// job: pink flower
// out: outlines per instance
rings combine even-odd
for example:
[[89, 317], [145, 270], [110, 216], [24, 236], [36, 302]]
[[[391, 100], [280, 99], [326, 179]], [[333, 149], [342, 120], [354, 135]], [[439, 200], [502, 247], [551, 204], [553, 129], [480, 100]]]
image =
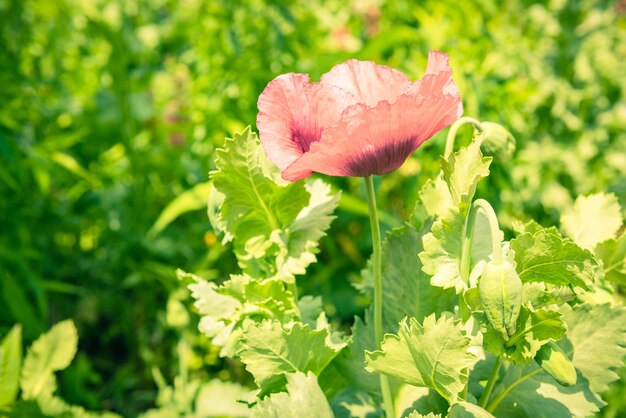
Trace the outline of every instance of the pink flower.
[[289, 73], [279, 76], [271, 81], [259, 97], [257, 123], [262, 145], [269, 159], [280, 168], [283, 179], [294, 181], [310, 176], [314, 172], [337, 176], [364, 176], [385, 174], [396, 169], [425, 141], [460, 117], [463, 109], [459, 92], [452, 78], [448, 55], [437, 51], [429, 52], [428, 65], [423, 79], [412, 82], [400, 71], [368, 61], [351, 60], [338, 65], [322, 76], [320, 82], [309, 83], [309, 75]]

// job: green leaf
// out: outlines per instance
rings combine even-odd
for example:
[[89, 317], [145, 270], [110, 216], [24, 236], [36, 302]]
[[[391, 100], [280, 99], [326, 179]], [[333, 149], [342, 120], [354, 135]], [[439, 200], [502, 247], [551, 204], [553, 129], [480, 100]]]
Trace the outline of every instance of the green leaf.
[[344, 343], [337, 343], [331, 339], [331, 335], [327, 329], [311, 330], [309, 326], [297, 322], [288, 330], [284, 329], [279, 321], [265, 321], [261, 323], [249, 323], [244, 332], [240, 350], [238, 354], [248, 370], [254, 377], [256, 383], [264, 392], [281, 386], [282, 375], [299, 371], [305, 373], [310, 371], [318, 376], [346, 344]]
[[288, 183], [280, 178], [280, 171], [267, 159], [256, 134], [248, 129], [226, 141], [224, 148], [217, 151], [216, 170], [210, 174], [215, 190], [209, 202], [209, 216], [215, 229], [223, 232], [225, 241], [233, 239], [235, 253], [244, 272], [255, 277], [269, 277], [276, 276], [292, 283], [294, 274], [304, 274], [308, 265], [315, 261], [319, 238], [323, 236], [334, 218], [332, 214], [342, 194], [332, 192], [330, 187], [320, 180], [309, 180], [305, 182]]
[[199, 417], [219, 417], [223, 416], [240, 417], [245, 417], [250, 416], [250, 411], [248, 407], [237, 401], [250, 390], [236, 383], [222, 381], [218, 379], [213, 379], [202, 385], [197, 393], [195, 401], [195, 414]]
[[434, 390], [424, 387], [418, 387], [407, 384], [398, 384], [398, 389], [394, 391], [394, 406], [397, 415], [403, 417], [415, 412], [422, 414], [431, 413], [435, 416], [440, 416], [448, 410], [449, 404], [441, 395]]
[[462, 148], [457, 152], [450, 155], [447, 160], [441, 156], [440, 160], [443, 172], [443, 177], [448, 185], [452, 199], [455, 205], [461, 207], [461, 213], [465, 213], [473, 198], [478, 184], [481, 180], [489, 175], [489, 168], [492, 158], [483, 156], [480, 150], [481, 140], [474, 140], [466, 147]]
[[204, 182], [196, 185], [192, 188], [182, 193], [172, 200], [162, 211], [148, 232], [148, 237], [153, 238], [159, 234], [172, 222], [180, 216], [185, 213], [206, 208], [208, 198], [213, 187], [211, 182]]
[[423, 415], [416, 411], [412, 411], [407, 417], [408, 418], [440, 418], [442, 417], [441, 414], [428, 413], [427, 415]]
[[609, 384], [620, 378], [615, 370], [623, 366], [626, 355], [626, 309], [620, 306], [614, 307], [607, 305], [579, 305], [572, 308], [565, 304], [563, 308], [565, 322], [568, 328], [567, 339], [572, 347], [565, 346], [565, 352], [572, 355], [572, 362], [581, 375], [586, 379], [591, 390], [598, 397], [608, 389]]
[[421, 205], [429, 216], [434, 217], [443, 217], [450, 209], [455, 207], [448, 185], [441, 175], [438, 175], [434, 180], [430, 179], [423, 185], [418, 194], [419, 198], [418, 205]]
[[78, 339], [77, 331], [71, 319], [56, 323], [49, 331], [38, 338], [28, 350], [23, 365], [20, 385], [22, 390], [22, 396], [25, 400], [37, 398], [42, 395], [49, 395], [57, 388], [53, 372], [67, 368], [76, 354]]
[[449, 410], [447, 418], [495, 418], [493, 415], [481, 407], [477, 405], [471, 403], [465, 402], [460, 402], [452, 405]]
[[315, 254], [317, 250], [319, 240], [324, 236], [332, 221], [336, 217], [332, 215], [341, 197], [341, 193], [332, 194], [330, 186], [318, 179], [306, 183], [305, 187], [310, 196], [310, 202], [298, 214], [294, 222], [287, 226], [287, 237], [286, 254], [279, 254], [278, 268], [282, 275], [287, 276], [294, 274], [304, 274], [307, 266], [316, 260]]
[[372, 315], [371, 309], [367, 309], [365, 316], [368, 319], [366, 324], [360, 317], [355, 317], [355, 322], [352, 328], [352, 335], [347, 347], [339, 355], [333, 363], [353, 388], [372, 394], [380, 394], [380, 383], [377, 375], [369, 372], [364, 368], [366, 351], [371, 351], [376, 349], [377, 345], [374, 335], [373, 321], [370, 319]]
[[557, 235], [554, 231], [542, 229], [534, 233], [522, 233], [510, 242], [510, 246], [515, 252], [515, 260], [520, 278], [524, 282], [543, 282], [561, 286], [567, 285], [587, 289], [592, 285], [597, 266], [597, 262], [590, 252], [581, 248], [574, 243]]
[[317, 382], [316, 376], [310, 372], [305, 374], [297, 372], [287, 375], [287, 389], [288, 393], [280, 393], [274, 394], [258, 402], [252, 411], [252, 416], [256, 418], [282, 418], [287, 417], [310, 418], [335, 418], [328, 402]]
[[255, 280], [245, 275], [231, 275], [230, 279], [220, 286], [194, 275], [178, 270], [179, 278], [188, 278], [194, 281], [188, 286], [195, 301], [194, 305], [201, 317], [198, 327], [201, 332], [211, 338], [214, 345], [222, 348], [220, 356], [233, 356], [237, 351], [242, 330], [243, 320], [250, 319], [260, 322], [265, 319], [277, 319], [284, 323], [297, 318], [297, 308], [293, 295], [287, 291], [284, 281], [272, 279]]
[[626, 285], [626, 231], [617, 239], [611, 239], [598, 244], [595, 249], [596, 256], [602, 263], [602, 268], [606, 279], [614, 283]]
[[561, 215], [561, 227], [566, 236], [570, 238], [581, 247], [592, 251], [596, 245], [602, 242], [615, 237], [622, 224], [622, 211], [617, 198], [613, 193], [599, 193], [586, 196], [578, 196], [573, 207]]
[[572, 387], [565, 387], [560, 385], [537, 365], [533, 362], [524, 367], [514, 366], [504, 367], [504, 380], [497, 385], [492, 396], [492, 400], [501, 399], [494, 411], [488, 404], [488, 409], [497, 417], [526, 418], [584, 418], [594, 416], [603, 404], [600, 400], [596, 399], [582, 379], [578, 379], [578, 383]]
[[398, 336], [386, 334], [381, 346], [381, 350], [366, 353], [366, 362], [368, 369], [387, 374], [412, 385], [432, 388], [448, 400], [454, 402], [467, 381], [467, 368], [477, 362], [478, 358], [470, 352], [471, 342], [463, 326], [449, 317], [441, 317], [437, 320], [434, 314], [425, 318], [422, 326], [414, 318], [402, 320]]
[[562, 318], [562, 314], [556, 311], [548, 309], [540, 309], [533, 311], [524, 306], [522, 306], [518, 320], [516, 333], [510, 337], [508, 341], [504, 341], [500, 334], [489, 325], [484, 335], [484, 343], [487, 350], [496, 355], [501, 355], [509, 360], [519, 364], [524, 364], [530, 362], [535, 356], [537, 352], [542, 346], [550, 341], [559, 341], [565, 333], [566, 327]]
[[[455, 288], [457, 293], [463, 292], [466, 286], [461, 276], [460, 269], [462, 254], [462, 248], [465, 220], [465, 215], [458, 211], [451, 210], [443, 217], [433, 223], [431, 231], [423, 237], [423, 251], [418, 254], [423, 266], [423, 271], [432, 276], [431, 285], [446, 289]], [[482, 261], [487, 261], [492, 251], [492, 244], [489, 226], [486, 216], [482, 211], [478, 211], [476, 219], [471, 252], [470, 271]]]
[[[388, 233], [383, 243], [382, 256], [383, 304], [383, 321], [384, 331], [393, 333], [397, 331], [399, 322], [406, 317], [412, 317], [420, 321], [427, 316], [435, 312], [452, 311], [457, 300], [453, 290], [446, 290], [431, 285], [429, 276], [424, 273], [421, 260], [416, 255], [422, 251], [422, 239], [425, 232], [416, 230], [410, 226], [405, 226], [395, 229]], [[363, 273], [366, 282], [371, 283], [371, 261]]]
[[358, 391], [351, 387], [347, 387], [331, 399], [331, 407], [335, 418], [377, 418], [381, 416], [382, 411], [377, 404], [367, 392]]
[[232, 139], [226, 139], [223, 149], [217, 150], [216, 169], [211, 175], [215, 188], [226, 196], [221, 209], [223, 219], [226, 223], [226, 227], [235, 237], [244, 241], [258, 235], [269, 236], [271, 232], [293, 222], [300, 211], [308, 203], [309, 197], [302, 182], [279, 185], [273, 179], [270, 172], [272, 165], [267, 159], [256, 134], [248, 127], [242, 133], [234, 135]]
[[19, 382], [22, 360], [22, 330], [21, 325], [16, 324], [4, 338], [0, 346], [0, 407], [12, 404], [16, 399], [19, 386]]

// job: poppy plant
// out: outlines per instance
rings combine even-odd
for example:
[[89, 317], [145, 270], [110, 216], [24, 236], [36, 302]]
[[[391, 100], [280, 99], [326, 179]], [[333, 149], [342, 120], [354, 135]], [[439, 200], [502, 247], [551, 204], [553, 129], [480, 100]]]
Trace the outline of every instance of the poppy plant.
[[[379, 345], [383, 338], [382, 314], [383, 310], [383, 292], [381, 256], [382, 244], [372, 175], [382, 175], [397, 169], [421, 144], [440, 130], [459, 119], [463, 111], [460, 95], [452, 78], [448, 55], [437, 51], [429, 52], [427, 69], [423, 79], [412, 82], [400, 71], [368, 61], [351, 60], [338, 65], [322, 76], [320, 82], [310, 83], [309, 75], [292, 73], [279, 76], [269, 83], [258, 99], [259, 112], [257, 122], [262, 145], [269, 159], [280, 168], [284, 180], [297, 181], [317, 172], [337, 176], [352, 176], [365, 177], [366, 188], [373, 242], [372, 265], [374, 288], [374, 338]], [[395, 417], [390, 385], [386, 376], [380, 373], [380, 383], [386, 417]]]
[[310, 176], [314, 172], [337, 176], [354, 176], [363, 177], [386, 174], [396, 169], [425, 141], [460, 117], [463, 110], [460, 96], [452, 77], [448, 54], [433, 50], [429, 55], [425, 76], [413, 83], [400, 71], [368, 61], [350, 60], [336, 66], [321, 77], [321, 81], [310, 83], [309, 75], [289, 73], [279, 76], [269, 83], [258, 99], [257, 125], [263, 147], [269, 159], [280, 168], [283, 179], [294, 181]]

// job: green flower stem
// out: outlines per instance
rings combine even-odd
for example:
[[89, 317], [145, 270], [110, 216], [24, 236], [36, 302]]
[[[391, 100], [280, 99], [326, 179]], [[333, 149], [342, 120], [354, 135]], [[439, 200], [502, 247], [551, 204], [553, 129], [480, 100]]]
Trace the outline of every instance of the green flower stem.
[[496, 364], [495, 364], [490, 377], [485, 388], [485, 390], [480, 399], [479, 404], [482, 408], [485, 408], [489, 400], [492, 391], [494, 387], [499, 375], [499, 371], [503, 361], [501, 356], [498, 356]]
[[458, 130], [462, 125], [469, 124], [473, 125], [479, 132], [483, 132], [484, 130], [481, 123], [477, 119], [470, 117], [465, 116], [459, 119], [452, 124], [448, 132], [446, 140], [444, 152], [443, 156], [447, 159], [449, 155], [453, 152], [454, 148], [456, 134]]
[[492, 242], [492, 261], [498, 264], [502, 262], [502, 253], [500, 235], [499, 233], [500, 231], [499, 225], [497, 217], [493, 208], [489, 203], [489, 202], [483, 199], [478, 199], [473, 202], [473, 207], [476, 208], [482, 209], [487, 217], [489, 223]]
[[[502, 262], [501, 251], [501, 245], [499, 233], [500, 230], [496, 214], [490, 204], [485, 199], [476, 199], [468, 211], [463, 232], [462, 245], [462, 251], [460, 265], [460, 274], [464, 284], [469, 288], [469, 280], [471, 265], [471, 252], [477, 214], [479, 210], [483, 210], [488, 219], [492, 241], [492, 257], [494, 262], [498, 263]], [[459, 296], [459, 316], [463, 321], [467, 321], [470, 315], [468, 307], [461, 293]], [[468, 397], [468, 386], [466, 383], [462, 396], [465, 401]]]
[[[467, 215], [463, 234], [462, 247], [462, 251], [460, 267], [460, 274], [465, 285], [469, 286], [469, 280], [471, 264], [471, 250], [477, 214], [478, 210], [482, 210], [487, 217], [489, 223], [492, 242], [492, 258], [494, 263], [502, 263], [500, 233], [499, 224], [495, 212], [489, 202], [483, 199], [477, 199], [472, 205]], [[463, 317], [464, 320], [468, 319]]]
[[[373, 180], [373, 176], [368, 176], [365, 179], [369, 212], [372, 234], [373, 249], [372, 258], [374, 286], [374, 319], [375, 337], [378, 349], [383, 339], [383, 301], [382, 276], [381, 253], [382, 249], [381, 236]], [[389, 382], [386, 375], [380, 373], [380, 382], [383, 399], [384, 407], [387, 418], [395, 418], [394, 407]]]

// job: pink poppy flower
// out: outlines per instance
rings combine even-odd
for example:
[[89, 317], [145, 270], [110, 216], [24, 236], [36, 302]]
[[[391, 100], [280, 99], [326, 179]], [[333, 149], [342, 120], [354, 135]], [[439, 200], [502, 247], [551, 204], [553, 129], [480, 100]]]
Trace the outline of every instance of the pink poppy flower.
[[280, 168], [282, 177], [287, 180], [294, 181], [310, 176], [313, 172], [336, 176], [364, 176], [385, 174], [396, 169], [425, 141], [460, 117], [463, 111], [460, 95], [452, 78], [448, 55], [437, 51], [431, 51], [426, 72], [422, 79], [412, 82], [400, 71], [368, 61], [351, 60], [338, 65], [322, 76], [320, 82], [309, 83], [309, 75], [292, 73], [279, 76], [269, 83], [258, 99], [259, 114], [256, 120], [262, 145], [269, 159]]

